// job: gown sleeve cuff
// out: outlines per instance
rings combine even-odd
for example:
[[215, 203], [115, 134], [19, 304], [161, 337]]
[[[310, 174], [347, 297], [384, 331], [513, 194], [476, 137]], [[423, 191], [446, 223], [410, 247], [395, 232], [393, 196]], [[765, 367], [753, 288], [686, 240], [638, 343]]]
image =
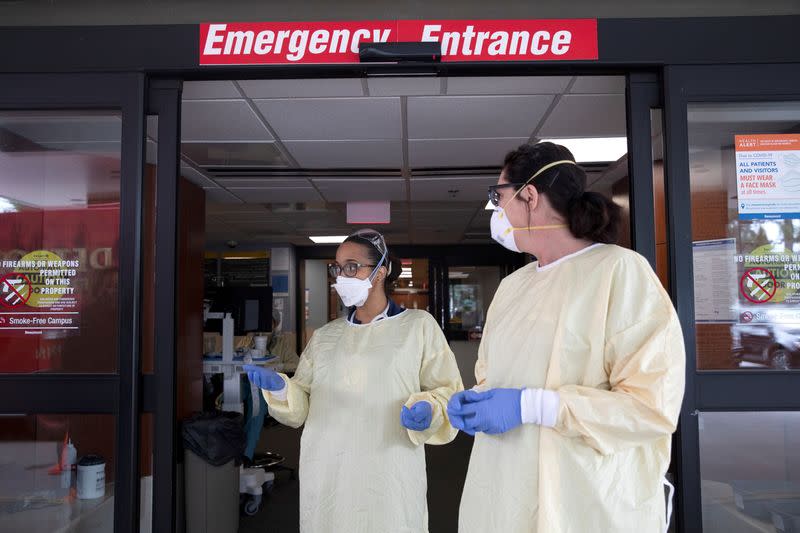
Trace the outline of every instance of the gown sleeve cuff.
[[275, 391], [270, 391], [270, 395], [275, 399], [279, 401], [287, 401], [288, 393], [288, 386], [284, 380], [284, 385], [282, 389]]
[[539, 425], [545, 427], [551, 428], [555, 426], [557, 419], [560, 401], [558, 392], [541, 389], [523, 389], [520, 398], [521, 418], [523, 423]]

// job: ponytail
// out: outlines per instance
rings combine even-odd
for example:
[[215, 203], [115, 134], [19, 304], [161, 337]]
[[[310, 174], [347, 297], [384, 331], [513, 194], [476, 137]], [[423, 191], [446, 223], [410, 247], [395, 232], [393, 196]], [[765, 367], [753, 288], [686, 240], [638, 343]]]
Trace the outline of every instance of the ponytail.
[[400, 260], [395, 257], [390, 255], [386, 259], [387, 274], [384, 283], [384, 287], [387, 297], [390, 296], [394, 282], [398, 280], [402, 271], [402, 264]]
[[571, 233], [576, 237], [599, 243], [611, 244], [617, 241], [621, 217], [620, 207], [604, 195], [595, 192], [585, 191], [570, 204], [568, 212], [568, 222]]

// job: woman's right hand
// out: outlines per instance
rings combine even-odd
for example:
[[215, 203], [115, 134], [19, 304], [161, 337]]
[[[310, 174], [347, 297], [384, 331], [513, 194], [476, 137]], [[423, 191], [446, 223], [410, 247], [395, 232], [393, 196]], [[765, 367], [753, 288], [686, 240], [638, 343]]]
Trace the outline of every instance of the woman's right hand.
[[286, 383], [283, 378], [274, 371], [274, 370], [254, 365], [244, 365], [243, 368], [247, 374], [250, 381], [255, 385], [261, 389], [274, 392], [279, 391], [286, 387]]

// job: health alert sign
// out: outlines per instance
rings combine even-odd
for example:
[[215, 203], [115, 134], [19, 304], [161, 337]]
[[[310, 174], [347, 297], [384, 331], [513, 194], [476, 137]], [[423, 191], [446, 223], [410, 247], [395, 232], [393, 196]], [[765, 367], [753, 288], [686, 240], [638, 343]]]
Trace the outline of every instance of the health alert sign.
[[76, 260], [64, 260], [55, 253], [45, 250], [39, 250], [28, 253], [18, 260], [0, 260], [0, 332], [4, 331], [39, 332], [47, 330], [77, 330], [79, 326], [79, 295], [74, 282], [80, 268], [80, 262]]
[[320, 64], [359, 63], [359, 44], [364, 43], [418, 42], [441, 42], [443, 62], [487, 61], [553, 61], [598, 60], [598, 39], [596, 19], [540, 20], [481, 20], [425, 21], [323, 22], [298, 23], [292, 22], [254, 23], [206, 23], [200, 25], [199, 65]]
[[740, 219], [783, 219], [800, 218], [800, 134], [764, 134], [760, 135], [735, 135], [736, 157], [736, 169], [738, 196], [738, 210]]

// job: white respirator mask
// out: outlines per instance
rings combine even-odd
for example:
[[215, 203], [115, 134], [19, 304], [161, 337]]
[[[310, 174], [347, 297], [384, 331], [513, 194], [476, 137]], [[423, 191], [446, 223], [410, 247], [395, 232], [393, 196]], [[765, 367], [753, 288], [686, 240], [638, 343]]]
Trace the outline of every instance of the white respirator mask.
[[[490, 223], [490, 230], [492, 238], [501, 245], [512, 252], [519, 253], [521, 252], [516, 242], [514, 235], [516, 231], [531, 230], [540, 230], [557, 229], [567, 227], [567, 224], [561, 224], [523, 227], [514, 227], [510, 221], [503, 207], [497, 206], [493, 212]], [[522, 189], [537, 177], [545, 171], [555, 166], [562, 164], [577, 164], [573, 161], [569, 160], [561, 160], [545, 165], [527, 180], [515, 193], [506, 205], [513, 201]]]
[[[381, 241], [373, 243], [379, 250], [383, 248], [382, 255], [380, 260], [371, 273], [366, 279], [360, 279], [355, 277], [337, 276], [335, 284], [331, 285], [336, 291], [346, 307], [362, 307], [366, 302], [369, 296], [369, 292], [373, 287], [372, 283], [380, 267], [383, 266], [388, 254], [383, 237], [376, 233], [375, 234]], [[360, 233], [372, 235], [371, 232], [365, 231], [354, 234], [358, 236]], [[372, 239], [368, 238], [363, 239], [370, 241], [377, 240], [374, 236]]]

